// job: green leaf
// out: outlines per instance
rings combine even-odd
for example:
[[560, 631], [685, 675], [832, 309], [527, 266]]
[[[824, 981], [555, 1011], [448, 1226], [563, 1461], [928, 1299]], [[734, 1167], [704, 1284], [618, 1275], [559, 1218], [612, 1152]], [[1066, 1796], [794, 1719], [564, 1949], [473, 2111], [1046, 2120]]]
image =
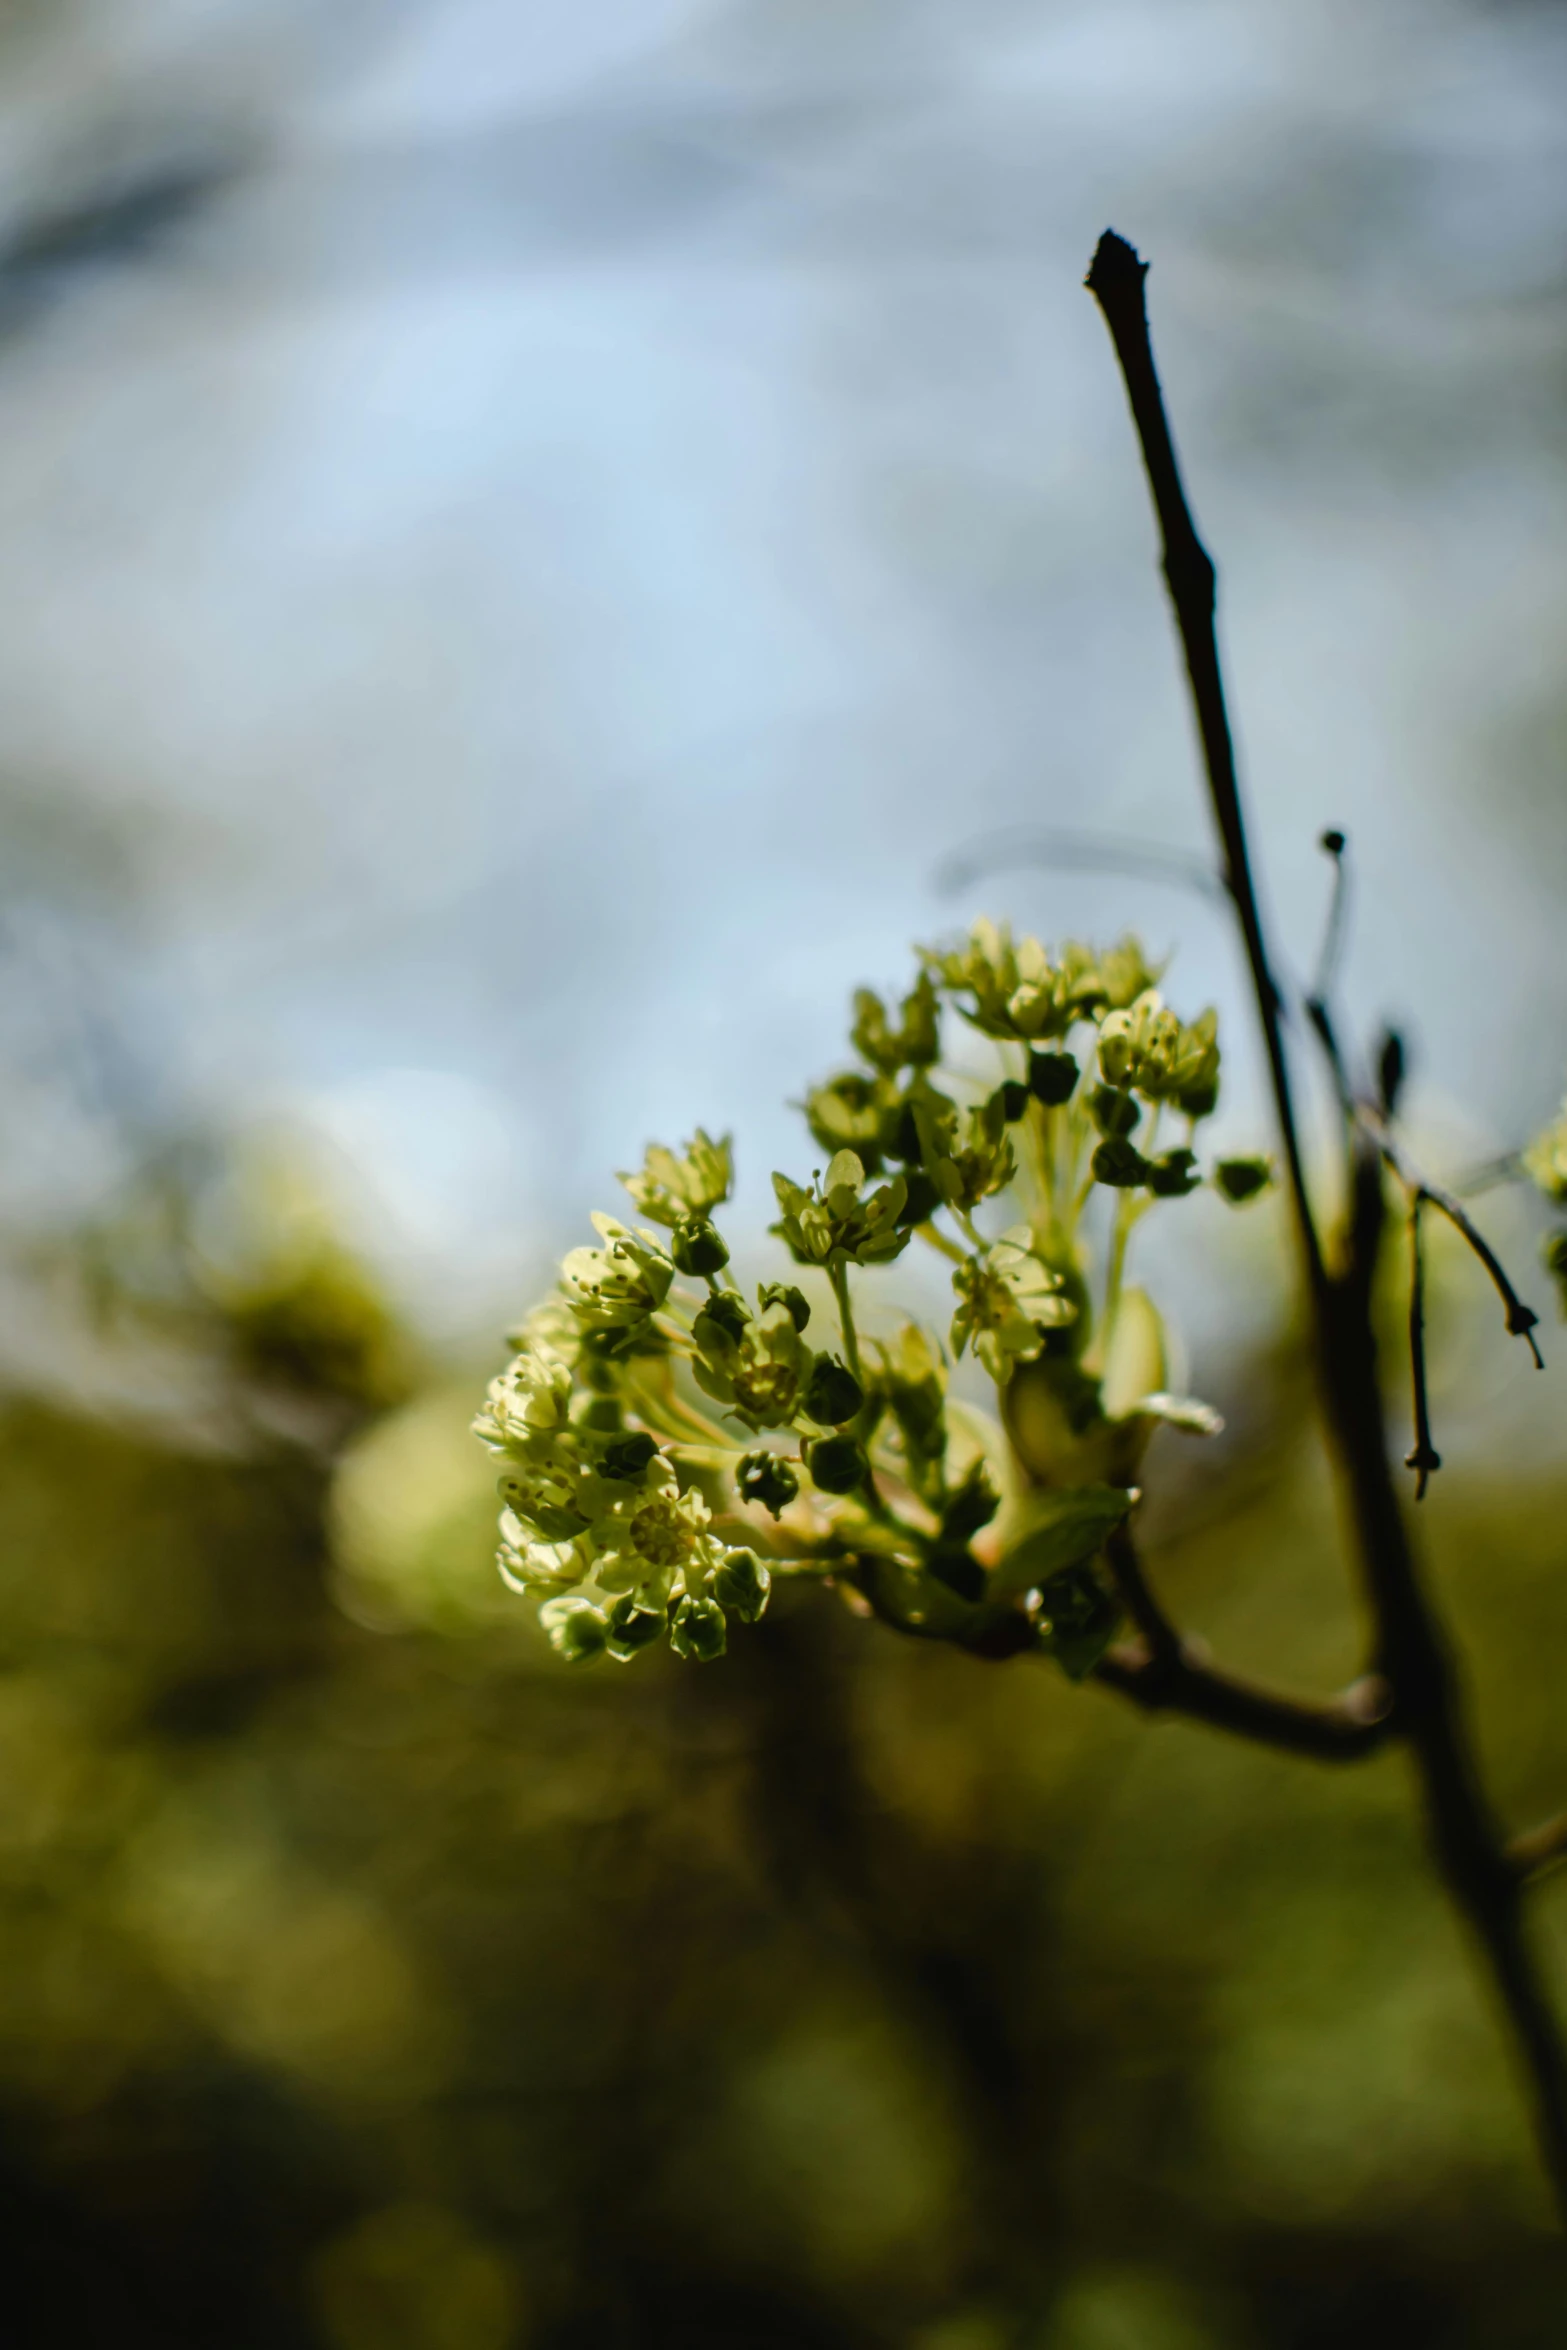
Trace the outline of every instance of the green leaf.
[[1049, 1577], [1040, 1589], [1040, 1622], [1046, 1648], [1073, 1682], [1086, 1678], [1108, 1648], [1120, 1623], [1120, 1605], [1089, 1565], [1081, 1562]]
[[1076, 1489], [1041, 1492], [1029, 1498], [1026, 1530], [1003, 1555], [989, 1581], [989, 1596], [997, 1600], [1014, 1597], [1094, 1555], [1127, 1515], [1135, 1497], [1134, 1490], [1106, 1485], [1092, 1485]]
[[1109, 1418], [1116, 1421], [1140, 1406], [1142, 1397], [1165, 1389], [1168, 1376], [1168, 1346], [1162, 1318], [1145, 1290], [1131, 1286], [1122, 1291], [1106, 1334], [1101, 1405]]

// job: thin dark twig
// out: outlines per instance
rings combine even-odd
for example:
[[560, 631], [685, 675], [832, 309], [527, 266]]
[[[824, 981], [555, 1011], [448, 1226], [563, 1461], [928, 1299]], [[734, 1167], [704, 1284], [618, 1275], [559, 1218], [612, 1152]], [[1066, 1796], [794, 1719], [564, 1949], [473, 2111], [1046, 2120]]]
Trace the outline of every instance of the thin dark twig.
[[1085, 282], [1101, 307], [1121, 367], [1161, 532], [1163, 567], [1180, 633], [1224, 861], [1226, 886], [1236, 909], [1259, 1009], [1295, 1219], [1313, 1292], [1324, 1282], [1323, 1261], [1304, 1170], [1282, 1031], [1281, 995], [1272, 970], [1250, 860], [1217, 644], [1215, 567], [1195, 528], [1183, 486], [1151, 347], [1145, 303], [1146, 266], [1127, 242], [1108, 230], [1100, 241]]
[[[1147, 1711], [1183, 1717], [1275, 1749], [1333, 1763], [1359, 1760], [1373, 1753], [1395, 1730], [1392, 1693], [1386, 1681], [1372, 1675], [1334, 1698], [1300, 1699], [1274, 1693], [1216, 1668], [1170, 1624], [1148, 1586], [1129, 1537], [1116, 1543], [1112, 1564], [1127, 1610], [1139, 1627], [1138, 1641], [1116, 1644], [1093, 1669], [1093, 1677]], [[1001, 1609], [971, 1637], [959, 1643], [969, 1655], [991, 1663], [1045, 1650], [1038, 1628], [1020, 1608]], [[952, 1635], [912, 1621], [886, 1604], [877, 1559], [846, 1559], [838, 1575], [880, 1621], [906, 1637], [949, 1644]]]
[[1227, 891], [1218, 874], [1200, 858], [1182, 850], [1070, 830], [1017, 829], [990, 834], [950, 853], [936, 870], [935, 886], [942, 895], [951, 895], [988, 875], [1026, 864], [1048, 869], [1111, 872], [1185, 888], [1212, 902], [1226, 903]]
[[1426, 1176], [1417, 1166], [1384, 1117], [1371, 1104], [1357, 1103], [1356, 1114], [1371, 1134], [1385, 1160], [1410, 1196], [1428, 1202], [1450, 1221], [1485, 1268], [1503, 1303], [1506, 1328], [1510, 1334], [1526, 1338], [1538, 1369], [1545, 1366], [1534, 1332], [1540, 1318], [1518, 1295], [1497, 1256], [1454, 1193]]
[[1348, 919], [1349, 878], [1346, 837], [1341, 830], [1331, 829], [1320, 835], [1319, 845], [1333, 862], [1333, 876], [1328, 915], [1311, 990], [1313, 999], [1324, 1003], [1330, 998], [1336, 981]]
[[[1567, 2052], [1525, 1932], [1519, 1874], [1509, 1858], [1477, 1772], [1454, 1661], [1413, 1555], [1389, 1456], [1372, 1308], [1385, 1219], [1384, 1166], [1392, 1162], [1362, 1114], [1347, 1123], [1350, 1211], [1345, 1254], [1329, 1271], [1318, 1240], [1302, 1169], [1282, 1040], [1280, 1004], [1251, 876], [1214, 632], [1215, 571], [1191, 524], [1154, 366], [1146, 310], [1143, 265], [1126, 241], [1106, 233], [1087, 279], [1105, 315], [1121, 366], [1164, 541], [1164, 559], [1201, 735], [1210, 797], [1225, 849], [1227, 879], [1241, 926], [1265, 1043], [1305, 1263], [1320, 1393], [1332, 1448], [1342, 1470], [1377, 1635], [1377, 1664], [1392, 1687], [1398, 1722], [1418, 1765], [1433, 1851], [1452, 1899], [1483, 1953], [1527, 2072], [1541, 2151], [1564, 2218], [1567, 2214]], [[1529, 1330], [1524, 1314], [1508, 1289], [1509, 1326]], [[1451, 1215], [1458, 1202], [1425, 1185], [1432, 1203]]]
[[1217, 1668], [1180, 1635], [1149, 1584], [1131, 1530], [1123, 1524], [1108, 1539], [1104, 1552], [1120, 1597], [1139, 1634], [1138, 1642], [1115, 1645], [1095, 1668], [1095, 1677], [1147, 1711], [1174, 1713], [1275, 1748], [1327, 1761], [1355, 1761], [1373, 1752], [1394, 1730], [1392, 1694], [1385, 1681], [1372, 1677], [1333, 1699], [1297, 1699], [1269, 1692]]
[[1212, 1667], [1184, 1647], [1175, 1658], [1157, 1657], [1145, 1642], [1116, 1644], [1094, 1667], [1093, 1677], [1146, 1711], [1180, 1716], [1274, 1749], [1325, 1762], [1353, 1762], [1369, 1757], [1397, 1731], [1386, 1684], [1373, 1675], [1333, 1699], [1316, 1701], [1291, 1698], [1266, 1691]]
[[1323, 1049], [1340, 1111], [1347, 1123], [1352, 1123], [1355, 1115], [1355, 1103], [1353, 1090], [1329, 1005], [1325, 997], [1314, 993], [1306, 1001], [1305, 1008], [1309, 1022]]
[[1411, 1360], [1414, 1425], [1414, 1444], [1404, 1463], [1416, 1473], [1415, 1500], [1424, 1499], [1430, 1474], [1441, 1467], [1441, 1460], [1433, 1445], [1429, 1416], [1424, 1331], [1424, 1269], [1421, 1222], [1424, 1194], [1417, 1191], [1410, 1203], [1408, 1218], [1411, 1257], [1409, 1307], [1409, 1337]]
[[1112, 1532], [1105, 1545], [1105, 1556], [1121, 1600], [1155, 1659], [1180, 1658], [1183, 1644], [1180, 1636], [1149, 1585], [1129, 1523], [1124, 1522]]

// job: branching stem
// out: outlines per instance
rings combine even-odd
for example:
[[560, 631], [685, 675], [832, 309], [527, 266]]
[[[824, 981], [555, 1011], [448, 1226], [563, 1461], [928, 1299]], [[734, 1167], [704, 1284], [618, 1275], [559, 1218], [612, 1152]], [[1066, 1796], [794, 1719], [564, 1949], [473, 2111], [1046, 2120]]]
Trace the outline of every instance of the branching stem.
[[1484, 1267], [1502, 1301], [1507, 1333], [1527, 1339], [1537, 1368], [1545, 1367], [1534, 1332], [1540, 1317], [1519, 1297], [1497, 1256], [1456, 1195], [1421, 1172], [1379, 1109], [1361, 1100], [1355, 1104], [1355, 1115], [1370, 1133], [1385, 1160], [1414, 1203], [1429, 1202], [1452, 1224]]
[[1343, 1261], [1329, 1270], [1319, 1240], [1304, 1174], [1286, 1058], [1279, 998], [1251, 871], [1215, 633], [1216, 573], [1189, 515], [1150, 344], [1144, 285], [1147, 270], [1131, 247], [1111, 232], [1101, 240], [1086, 282], [1100, 304], [1120, 362], [1163, 540], [1164, 566], [1188, 670], [1209, 789], [1263, 1033], [1313, 1323], [1315, 1365], [1330, 1444], [1340, 1472], [1376, 1634], [1376, 1668], [1393, 1692], [1393, 1717], [1417, 1764], [1436, 1863], [1489, 1971], [1515, 2037], [1533, 2099], [1540, 2150], [1567, 2217], [1567, 2053], [1526, 1937], [1519, 1864], [1504, 1846], [1478, 1776], [1448, 1637], [1424, 1588], [1398, 1500], [1386, 1438], [1372, 1311], [1377, 1263], [1385, 1228], [1384, 1161], [1464, 1231], [1499, 1287], [1511, 1328], [1528, 1335], [1533, 1321], [1456, 1199], [1403, 1174], [1393, 1136], [1374, 1132], [1364, 1110], [1347, 1123], [1351, 1204]]

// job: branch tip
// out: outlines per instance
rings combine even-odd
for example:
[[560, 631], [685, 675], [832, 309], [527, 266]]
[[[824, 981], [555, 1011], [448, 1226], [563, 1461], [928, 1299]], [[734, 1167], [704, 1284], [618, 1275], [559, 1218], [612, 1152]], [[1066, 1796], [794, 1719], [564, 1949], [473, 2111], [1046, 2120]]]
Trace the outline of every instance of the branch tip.
[[1136, 290], [1139, 294], [1148, 271], [1148, 264], [1141, 260], [1134, 247], [1114, 230], [1107, 228], [1100, 238], [1084, 283], [1100, 300]]

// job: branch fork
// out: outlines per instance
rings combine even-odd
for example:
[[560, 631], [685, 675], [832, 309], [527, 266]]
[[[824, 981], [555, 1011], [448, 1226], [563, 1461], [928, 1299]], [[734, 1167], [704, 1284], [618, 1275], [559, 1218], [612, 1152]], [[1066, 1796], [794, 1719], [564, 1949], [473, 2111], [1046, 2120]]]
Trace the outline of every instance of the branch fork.
[[[1181, 642], [1228, 892], [1237, 915], [1258, 1012], [1311, 1317], [1319, 1393], [1373, 1625], [1374, 1663], [1368, 1679], [1336, 1699], [1304, 1704], [1250, 1689], [1207, 1666], [1170, 1626], [1144, 1578], [1128, 1533], [1113, 1538], [1109, 1559], [1140, 1639], [1101, 1660], [1099, 1679], [1151, 1710], [1177, 1710], [1266, 1743], [1327, 1759], [1353, 1759], [1398, 1735], [1417, 1766], [1433, 1857], [1490, 1975], [1528, 2082], [1542, 2156], [1567, 2218], [1567, 2051], [1524, 1928], [1523, 1883], [1567, 1853], [1567, 1816], [1505, 1844], [1481, 1784], [1449, 1642], [1412, 1551], [1387, 1447], [1372, 1309], [1375, 1273], [1386, 1226], [1384, 1170], [1401, 1182], [1408, 1204], [1412, 1262], [1411, 1348], [1416, 1370], [1415, 1470], [1420, 1491], [1437, 1463], [1425, 1400], [1420, 1215], [1428, 1205], [1449, 1218], [1481, 1260], [1501, 1295], [1508, 1329], [1532, 1345], [1535, 1320], [1458, 1200], [1412, 1165], [1383, 1108], [1351, 1090], [1325, 1001], [1334, 955], [1325, 947], [1321, 984], [1307, 1011], [1329, 1057], [1343, 1112], [1350, 1206], [1346, 1253], [1328, 1265], [1304, 1171], [1277, 985], [1251, 864], [1216, 634], [1216, 570], [1191, 518], [1153, 357], [1145, 300], [1146, 265], [1121, 236], [1105, 233], [1085, 281], [1101, 307], [1121, 369], [1162, 540], [1162, 562]], [[1337, 861], [1335, 922], [1342, 924], [1342, 834], [1323, 840]]]

